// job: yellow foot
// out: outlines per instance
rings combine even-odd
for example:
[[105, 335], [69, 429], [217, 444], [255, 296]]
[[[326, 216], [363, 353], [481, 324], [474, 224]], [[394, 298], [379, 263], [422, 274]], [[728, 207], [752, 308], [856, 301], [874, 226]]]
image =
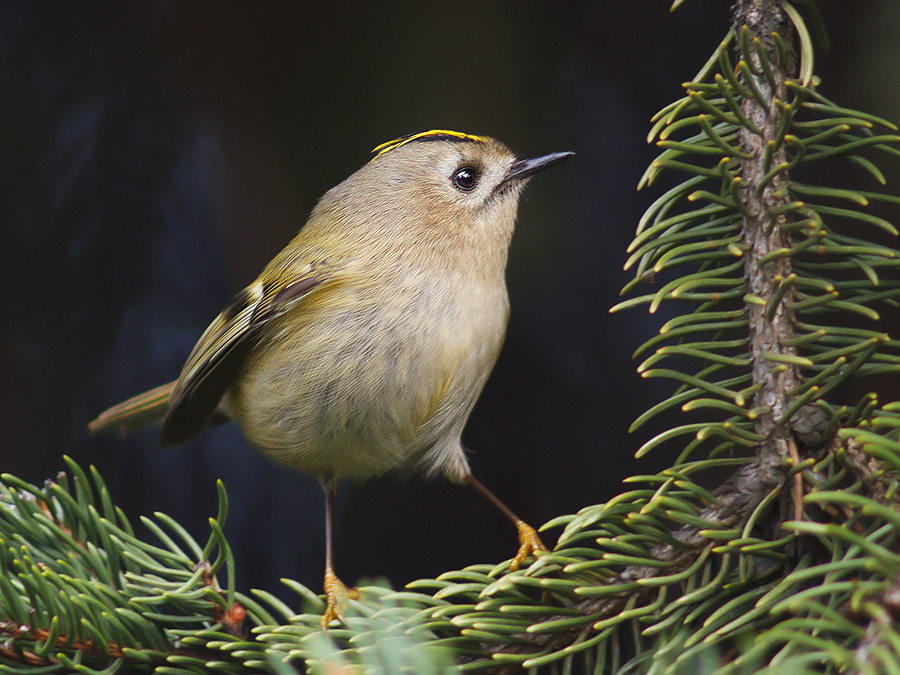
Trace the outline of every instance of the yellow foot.
[[344, 612], [350, 599], [356, 599], [359, 591], [355, 588], [348, 589], [345, 585], [335, 574], [332, 569], [326, 569], [324, 584], [324, 588], [326, 599], [326, 609], [320, 620], [320, 624], [323, 630], [327, 630], [330, 623], [335, 620], [344, 621]]
[[538, 555], [549, 550], [543, 543], [535, 529], [521, 520], [517, 520], [515, 524], [517, 525], [520, 547], [517, 554], [510, 564], [510, 571], [516, 571], [529, 555]]

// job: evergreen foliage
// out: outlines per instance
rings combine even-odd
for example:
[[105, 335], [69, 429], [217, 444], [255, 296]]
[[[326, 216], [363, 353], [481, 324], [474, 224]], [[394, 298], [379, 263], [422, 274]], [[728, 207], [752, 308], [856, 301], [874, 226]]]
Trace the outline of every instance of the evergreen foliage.
[[[685, 421], [643, 443], [641, 455], [664, 444], [681, 449], [675, 464], [655, 475], [632, 477], [629, 491], [544, 526], [563, 528], [556, 549], [513, 573], [506, 564], [476, 565], [410, 584], [405, 591], [366, 586], [342, 627], [320, 631], [321, 598], [295, 582], [286, 582], [298, 597], [287, 605], [267, 592], [238, 593], [222, 526], [228, 503], [220, 487], [220, 510], [204, 547], [162, 513], [143, 521], [160, 542], [141, 542], [94, 472], [90, 476], [69, 460], [69, 473], [39, 488], [5, 475], [0, 495], [0, 672], [272, 672], [359, 667], [363, 672], [444, 672], [452, 663], [463, 670], [621, 673], [900, 672], [900, 565], [898, 473], [900, 469], [900, 402], [882, 403], [875, 392], [854, 400], [851, 392], [900, 371], [900, 343], [880, 330], [882, 313], [896, 310], [900, 296], [900, 252], [890, 245], [898, 230], [869, 208], [880, 201], [896, 206], [900, 199], [880, 191], [884, 178], [874, 158], [900, 154], [895, 125], [831, 101], [820, 92], [808, 22], [820, 33], [815, 6], [768, 0], [737, 0], [734, 26], [681, 98], [654, 116], [650, 139], [661, 151], [640, 182], [644, 187], [667, 175], [672, 182], [642, 217], [626, 266], [635, 276], [624, 292], [649, 288], [613, 309], [678, 302], [679, 313], [637, 350], [642, 376], [672, 379], [678, 389], [634, 422], [635, 430], [661, 412], [679, 408]], [[833, 185], [800, 181], [819, 164], [839, 167]]]

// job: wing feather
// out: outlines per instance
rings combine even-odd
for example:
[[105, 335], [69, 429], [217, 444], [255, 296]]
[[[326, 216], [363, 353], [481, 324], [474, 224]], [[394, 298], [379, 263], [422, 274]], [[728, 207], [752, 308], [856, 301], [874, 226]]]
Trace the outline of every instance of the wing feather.
[[169, 399], [169, 408], [160, 428], [159, 441], [162, 446], [178, 445], [193, 437], [209, 424], [222, 398], [234, 381], [260, 328], [298, 303], [320, 284], [320, 275], [310, 273], [287, 284], [267, 285], [259, 279], [237, 294], [233, 300], [206, 329], [189, 356]]

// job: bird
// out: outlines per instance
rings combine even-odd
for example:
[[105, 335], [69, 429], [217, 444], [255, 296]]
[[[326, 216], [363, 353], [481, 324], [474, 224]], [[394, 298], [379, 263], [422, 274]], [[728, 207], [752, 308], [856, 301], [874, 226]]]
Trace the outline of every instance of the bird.
[[200, 336], [178, 378], [107, 409], [87, 425], [93, 434], [116, 430], [125, 434], [158, 422], [160, 446], [184, 444], [211, 424], [237, 422], [249, 444], [283, 465], [319, 477], [325, 497], [325, 610], [320, 620], [323, 628], [342, 618], [349, 599], [357, 595], [337, 577], [332, 553], [334, 496], [341, 481], [374, 478], [390, 472], [441, 475], [456, 483], [469, 483], [516, 526], [520, 546], [509, 567], [517, 570], [529, 556], [547, 551], [537, 532], [474, 477], [461, 441], [461, 433], [500, 353], [510, 313], [505, 271], [522, 189], [530, 177], [569, 158], [573, 152], [559, 152], [521, 160], [505, 144], [490, 137], [437, 129], [401, 137], [375, 147], [371, 160], [320, 198], [305, 225], [249, 286], [241, 290]]

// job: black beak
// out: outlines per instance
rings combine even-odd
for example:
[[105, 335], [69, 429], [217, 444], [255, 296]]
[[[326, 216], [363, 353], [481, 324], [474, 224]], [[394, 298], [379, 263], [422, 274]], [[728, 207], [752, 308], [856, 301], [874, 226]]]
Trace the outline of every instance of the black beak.
[[538, 172], [553, 166], [575, 154], [574, 152], [558, 152], [531, 159], [519, 160], [513, 164], [502, 182], [504, 184], [515, 181], [523, 180]]

